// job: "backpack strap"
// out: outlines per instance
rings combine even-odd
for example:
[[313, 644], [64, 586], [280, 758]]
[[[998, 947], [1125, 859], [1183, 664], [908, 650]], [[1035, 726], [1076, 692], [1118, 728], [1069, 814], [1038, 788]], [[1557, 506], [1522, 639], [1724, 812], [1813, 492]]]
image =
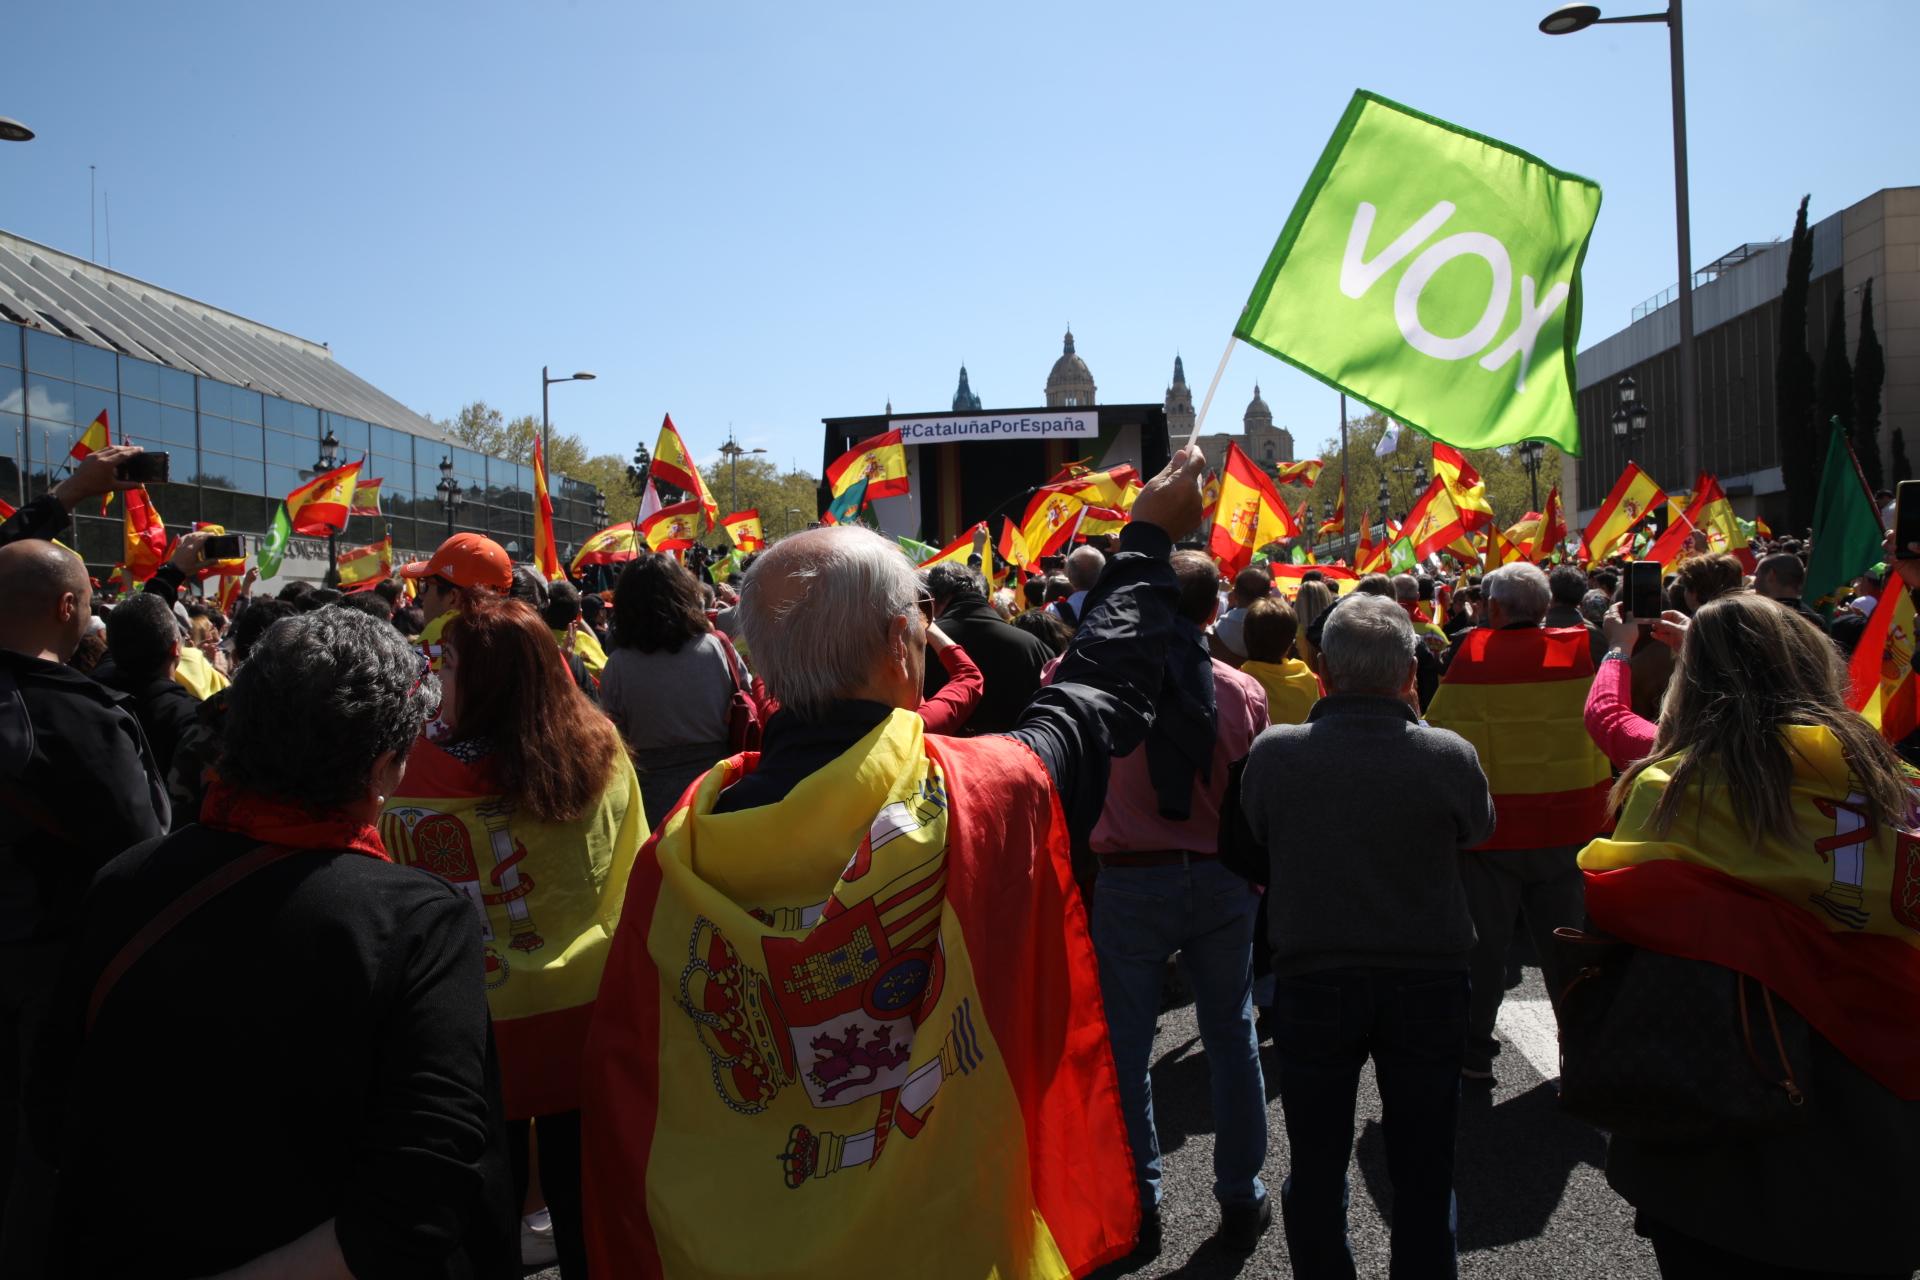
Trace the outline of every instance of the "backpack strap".
[[85, 1029], [89, 1033], [103, 1004], [125, 973], [157, 943], [198, 909], [261, 870], [300, 850], [290, 846], [262, 845], [222, 866], [190, 887], [154, 916], [120, 948], [102, 971], [92, 990], [85, 1017]]

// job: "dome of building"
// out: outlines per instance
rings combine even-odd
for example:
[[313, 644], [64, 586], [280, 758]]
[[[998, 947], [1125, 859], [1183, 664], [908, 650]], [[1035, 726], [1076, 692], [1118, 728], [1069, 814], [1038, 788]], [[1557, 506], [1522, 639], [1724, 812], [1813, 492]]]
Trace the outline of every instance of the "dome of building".
[[1047, 407], [1092, 406], [1095, 402], [1096, 388], [1093, 377], [1085, 361], [1076, 354], [1073, 336], [1069, 327], [1065, 334], [1062, 354], [1052, 367], [1046, 383], [1045, 393]]
[[1243, 420], [1246, 430], [1250, 433], [1257, 428], [1272, 428], [1273, 416], [1270, 408], [1261, 396], [1258, 384], [1256, 384], [1253, 397], [1247, 408]]

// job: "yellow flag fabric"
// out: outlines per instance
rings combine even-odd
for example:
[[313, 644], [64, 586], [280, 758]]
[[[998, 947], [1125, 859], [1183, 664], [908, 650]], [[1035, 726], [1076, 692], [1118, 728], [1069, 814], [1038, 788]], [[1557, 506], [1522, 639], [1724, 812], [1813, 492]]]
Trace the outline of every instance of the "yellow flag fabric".
[[717, 525], [719, 509], [669, 415], [665, 418], [652, 458], [650, 474], [661, 478], [692, 495], [699, 504], [710, 527]]
[[547, 824], [508, 805], [486, 755], [471, 763], [423, 738], [415, 746], [404, 778], [379, 819], [382, 839], [394, 860], [426, 869], [450, 882], [471, 901], [484, 944], [485, 982], [501, 1058], [503, 1093], [509, 1118], [522, 1118], [578, 1109], [583, 1049], [593, 1006], [635, 855], [649, 834], [637, 778], [625, 751], [617, 753], [615, 772], [606, 791], [580, 820]]
[[1242, 664], [1241, 671], [1257, 680], [1267, 693], [1270, 725], [1303, 724], [1320, 695], [1319, 680], [1302, 660], [1288, 657], [1277, 664], [1249, 660]]
[[1629, 462], [1582, 535], [1581, 557], [1590, 564], [1604, 560], [1650, 511], [1667, 500], [1661, 487], [1636, 464]]
[[229, 678], [218, 671], [196, 646], [183, 643], [174, 676], [176, 682], [202, 701], [229, 686]]
[[590, 676], [597, 680], [606, 666], [607, 658], [602, 645], [592, 630], [583, 625], [575, 629], [552, 629], [552, 634], [563, 653], [580, 656]]

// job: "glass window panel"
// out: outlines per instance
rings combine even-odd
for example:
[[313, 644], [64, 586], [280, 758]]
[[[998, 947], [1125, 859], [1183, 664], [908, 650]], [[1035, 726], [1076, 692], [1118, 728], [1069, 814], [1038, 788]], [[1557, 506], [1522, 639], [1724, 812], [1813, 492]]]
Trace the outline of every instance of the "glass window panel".
[[[127, 438], [131, 443], [148, 451], [166, 452], [174, 456], [180, 452], [156, 434], [132, 432], [127, 434]], [[73, 428], [72, 434], [77, 438], [78, 430]]]
[[230, 531], [265, 534], [276, 504], [265, 498], [242, 493], [232, 494], [233, 515], [227, 526]]
[[73, 389], [75, 398], [72, 419], [75, 426], [83, 428], [90, 425], [103, 411], [107, 413], [112, 438], [117, 440], [120, 423], [119, 398], [112, 390], [76, 385]]
[[218, 459], [229, 471], [233, 478], [235, 488], [246, 493], [258, 494], [265, 492], [264, 464], [257, 455], [249, 457], [222, 457]]
[[[0, 368], [0, 413], [23, 415], [25, 411], [24, 380], [21, 372], [14, 368]], [[5, 334], [0, 332], [0, 346], [5, 346]]]
[[27, 376], [27, 412], [35, 418], [66, 424], [73, 423], [77, 390], [73, 383], [30, 372]]
[[201, 378], [198, 385], [199, 409], [203, 414], [211, 414], [223, 417], [230, 417], [233, 388], [223, 383], [211, 379]]
[[413, 519], [397, 518], [388, 521], [396, 550], [396, 569], [401, 562], [398, 555], [403, 549], [420, 547], [422, 535], [436, 543], [441, 529], [426, 522], [416, 523]]
[[69, 380], [73, 372], [73, 344], [66, 339], [40, 330], [28, 329], [26, 333], [26, 368]]
[[160, 436], [172, 444], [191, 449], [197, 445], [195, 415], [190, 408], [182, 408], [163, 404], [160, 410]]
[[159, 398], [162, 403], [192, 409], [195, 405], [194, 375], [186, 372], [169, 368], [160, 368]]
[[319, 411], [309, 406], [299, 405], [267, 395], [264, 399], [266, 425], [316, 441], [320, 439], [319, 420]]
[[231, 417], [237, 421], [251, 423], [257, 425], [262, 422], [262, 397], [259, 392], [244, 388], [235, 387], [230, 389], [231, 401]]
[[308, 477], [303, 477], [297, 468], [269, 463], [265, 466], [265, 491], [268, 496], [284, 496], [300, 486]]
[[[23, 435], [26, 420], [20, 413], [0, 411], [0, 456], [18, 459], [25, 457], [25, 445]], [[12, 499], [12, 494], [0, 490], [0, 498]]]
[[137, 434], [157, 436], [159, 431], [160, 409], [155, 402], [131, 398], [121, 398], [119, 420], [115, 425], [114, 433], [116, 442], [123, 430]]
[[[199, 496], [201, 491], [197, 486], [181, 483], [149, 484], [148, 491], [154, 506], [170, 529], [180, 532], [190, 531], [192, 523], [201, 519], [199, 512]], [[184, 475], [176, 468], [174, 475]]]
[[228, 420], [202, 413], [199, 420], [200, 443], [201, 449], [225, 453], [230, 453], [234, 451], [232, 440], [233, 426]]
[[50, 486], [49, 476], [58, 473], [79, 433], [70, 424], [56, 423], [29, 417], [25, 422], [26, 446], [31, 460], [28, 475], [27, 498], [37, 497]]
[[202, 519], [209, 523], [220, 524], [231, 532], [235, 529], [235, 494], [218, 488], [208, 488], [202, 492]]
[[23, 351], [23, 337], [27, 331], [22, 327], [9, 324], [0, 324], [0, 366], [18, 368], [21, 363]]
[[313, 441], [302, 439], [276, 431], [269, 430], [264, 433], [265, 457], [268, 462], [295, 467], [310, 466], [317, 456], [317, 447]]
[[328, 426], [340, 443], [340, 453], [344, 460], [369, 454], [370, 450], [368, 424], [342, 415], [328, 414], [326, 418]]
[[122, 355], [119, 361], [120, 388], [123, 394], [157, 401], [159, 396], [161, 368], [157, 365]]
[[263, 429], [258, 426], [236, 421], [231, 424], [231, 451], [238, 456], [260, 459], [264, 456], [264, 448]]
[[73, 346], [73, 377], [76, 382], [107, 390], [118, 390], [117, 358], [114, 352], [76, 342]]
[[[101, 518], [96, 515], [83, 515], [75, 512], [72, 546], [90, 566], [109, 567], [119, 562], [124, 556], [123, 522], [116, 506], [113, 518]], [[94, 512], [98, 511], [97, 504], [82, 504], [91, 507]]]

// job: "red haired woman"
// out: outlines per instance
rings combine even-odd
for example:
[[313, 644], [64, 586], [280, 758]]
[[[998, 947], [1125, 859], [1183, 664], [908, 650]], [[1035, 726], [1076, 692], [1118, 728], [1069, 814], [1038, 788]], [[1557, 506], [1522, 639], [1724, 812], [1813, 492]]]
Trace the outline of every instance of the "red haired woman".
[[[586, 1274], [580, 1222], [579, 1085], [584, 1045], [602, 970], [636, 852], [649, 834], [637, 777], [616, 730], [575, 685], [544, 621], [522, 601], [475, 595], [443, 632], [442, 711], [413, 752], [406, 775], [382, 816], [382, 834], [397, 859], [427, 868], [452, 882], [472, 900], [484, 941], [487, 990], [501, 1065], [503, 1097], [509, 1121], [535, 1121], [541, 1172], [563, 1276]], [[527, 1174], [526, 1125], [512, 1124], [516, 1173], [524, 1190]]]

